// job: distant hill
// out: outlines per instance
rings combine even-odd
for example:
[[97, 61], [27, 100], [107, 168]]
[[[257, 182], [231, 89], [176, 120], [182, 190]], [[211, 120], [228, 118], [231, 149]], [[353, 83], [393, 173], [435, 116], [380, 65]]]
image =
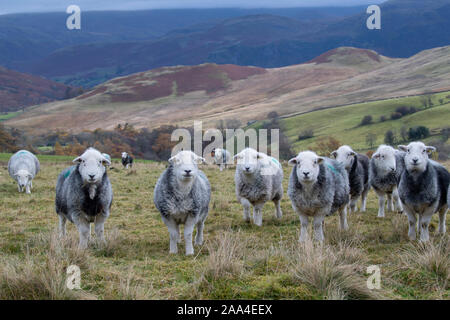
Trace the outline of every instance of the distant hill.
[[359, 7], [359, 12], [348, 12], [339, 17], [329, 17], [322, 15], [323, 19], [306, 19], [294, 14], [288, 15], [283, 11], [262, 12], [245, 16], [239, 15], [231, 15], [226, 18], [195, 23], [147, 40], [137, 39], [128, 39], [127, 43], [114, 41], [96, 41], [95, 45], [85, 43], [59, 49], [26, 66], [26, 70], [67, 84], [80, 85], [90, 87], [112, 78], [164, 66], [185, 65], [195, 65], [206, 63], [249, 65], [267, 68], [274, 68], [302, 63], [308, 61], [329, 50], [344, 46], [370, 49], [389, 57], [409, 57], [423, 50], [450, 44], [450, 2], [442, 0], [391, 0], [381, 4], [382, 20], [382, 30], [367, 30], [366, 25], [367, 15], [364, 8]]
[[280, 68], [268, 69], [230, 65], [205, 64], [197, 66], [184, 66], [160, 68], [111, 80], [76, 98], [32, 107], [23, 114], [9, 120], [5, 123], [36, 133], [59, 129], [67, 129], [75, 132], [97, 128], [112, 129], [119, 123], [127, 122], [135, 126], [152, 128], [167, 124], [192, 126], [193, 120], [202, 120], [207, 125], [215, 125], [218, 120], [237, 119], [244, 125], [247, 121], [264, 119], [271, 110], [284, 117], [292, 116], [315, 110], [384, 99], [450, 90], [450, 46], [427, 50], [407, 59], [391, 59], [369, 50], [346, 47], [337, 49], [323, 54], [308, 63]]
[[8, 112], [21, 110], [28, 106], [33, 105], [46, 103], [51, 101], [64, 99], [72, 97], [77, 94], [77, 89], [52, 81], [39, 77], [10, 70], [0, 67], [0, 112]]
[[204, 28], [229, 18], [258, 14], [271, 14], [293, 18], [305, 21], [323, 21], [330, 22], [353, 14], [360, 11], [362, 7], [330, 8], [252, 9], [179, 9], [157, 10], [127, 11], [104, 11], [82, 12], [82, 30], [66, 30], [66, 20], [68, 16], [65, 12], [17, 14], [0, 15], [0, 65], [17, 71], [30, 71], [33, 64], [59, 49], [90, 43], [105, 43], [155, 40], [176, 29], [183, 30], [188, 27]]

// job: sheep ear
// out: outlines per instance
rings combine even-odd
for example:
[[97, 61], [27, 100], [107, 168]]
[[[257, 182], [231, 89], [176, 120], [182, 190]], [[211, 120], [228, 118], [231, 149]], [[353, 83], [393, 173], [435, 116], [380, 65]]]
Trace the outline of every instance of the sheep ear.
[[293, 158], [288, 161], [288, 165], [293, 166], [294, 166], [298, 163], [297, 158]]
[[78, 157], [74, 159], [73, 162], [74, 163], [81, 163], [82, 162], [82, 158], [80, 157]]
[[205, 163], [205, 158], [201, 157], [199, 157], [197, 156], [194, 160], [195, 163], [197, 164], [201, 164]]
[[108, 158], [102, 157], [102, 164], [105, 166], [110, 166], [111, 164], [110, 160], [106, 159]]
[[356, 152], [352, 151], [350, 152], [351, 156], [356, 156]]
[[403, 145], [398, 145], [398, 149], [405, 152], [407, 151], [407, 146]]
[[372, 158], [379, 159], [380, 158], [380, 154], [378, 153], [374, 153], [372, 156]]
[[337, 151], [332, 151], [334, 152], [331, 152], [330, 156], [333, 158], [336, 158], [337, 156]]
[[317, 159], [317, 163], [320, 164], [324, 162], [324, 158], [322, 157], [318, 157]]
[[233, 160], [236, 160], [241, 158], [242, 157], [240, 153], [237, 154], [233, 156]]
[[432, 146], [426, 146], [426, 150], [428, 154], [430, 154], [436, 151], [436, 148]]
[[170, 158], [169, 157], [168, 161], [170, 164], [174, 164], [176, 159], [176, 156], [174, 156]]

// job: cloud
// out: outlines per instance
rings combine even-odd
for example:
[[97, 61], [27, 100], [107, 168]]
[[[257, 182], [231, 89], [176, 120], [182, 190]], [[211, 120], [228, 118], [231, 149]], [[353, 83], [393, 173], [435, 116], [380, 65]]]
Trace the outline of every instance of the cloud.
[[378, 4], [386, 0], [132, 0], [128, 1], [122, 0], [41, 0], [37, 1], [23, 0], [16, 0], [10, 1], [1, 0], [8, 3], [1, 3], [0, 13], [60, 11], [63, 13], [68, 6], [74, 4], [80, 6], [81, 9], [86, 11], [93, 10], [130, 10], [153, 9], [161, 9], [166, 8], [170, 9], [179, 8], [217, 8], [230, 7], [251, 8], [274, 7], [278, 8], [285, 7], [306, 7], [329, 6], [348, 6], [359, 5]]

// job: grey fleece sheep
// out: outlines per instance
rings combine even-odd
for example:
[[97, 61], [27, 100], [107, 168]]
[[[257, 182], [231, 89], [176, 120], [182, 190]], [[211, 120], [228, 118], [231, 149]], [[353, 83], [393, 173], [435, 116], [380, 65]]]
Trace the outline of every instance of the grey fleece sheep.
[[405, 168], [404, 163], [404, 159], [405, 153], [385, 145], [380, 145], [377, 150], [372, 156], [369, 166], [369, 183], [379, 197], [379, 204], [378, 217], [385, 217], [385, 201], [387, 196], [388, 211], [393, 211], [393, 199], [394, 201], [396, 210], [403, 212], [403, 207], [398, 194], [398, 185], [401, 176]]
[[32, 181], [39, 171], [40, 169], [40, 164], [38, 160], [35, 155], [30, 152], [26, 150], [20, 150], [10, 157], [8, 164], [8, 171], [10, 176], [17, 182], [18, 186], [18, 191], [21, 192], [26, 191], [27, 195], [31, 193], [32, 185]]
[[409, 230], [408, 235], [411, 241], [416, 239], [416, 223], [418, 218], [420, 233], [420, 241], [429, 241], [429, 234], [428, 227], [433, 214], [439, 212], [439, 226], [438, 230], [440, 234], [445, 234], [446, 228], [445, 224], [446, 214], [448, 210], [447, 197], [450, 180], [450, 173], [441, 165], [436, 162], [429, 159], [427, 155], [435, 151], [435, 147], [427, 146], [421, 142], [413, 142], [406, 146], [399, 146], [400, 149], [406, 152], [404, 159], [405, 163], [405, 169], [401, 177], [399, 188], [399, 193], [409, 220]]
[[296, 157], [289, 160], [289, 165], [293, 166], [289, 181], [288, 190], [288, 196], [290, 197], [294, 211], [298, 214], [301, 222], [300, 242], [306, 241], [307, 235], [307, 229], [309, 222], [309, 217], [313, 217], [313, 222], [315, 239], [322, 242], [324, 238], [323, 231], [323, 224], [325, 216], [329, 216], [335, 212], [339, 212], [341, 229], [348, 229], [347, 220], [347, 206], [349, 202], [349, 195], [350, 189], [349, 184], [348, 175], [343, 165], [332, 159], [317, 156], [314, 152], [308, 151], [304, 151], [299, 153]]
[[73, 160], [76, 165], [63, 170], [58, 177], [56, 189], [55, 209], [59, 217], [60, 236], [64, 236], [66, 232], [65, 224], [67, 220], [74, 223], [78, 229], [80, 238], [79, 247], [84, 250], [87, 247], [90, 236], [90, 223], [95, 222], [95, 232], [98, 239], [104, 242], [104, 224], [109, 215], [113, 197], [113, 193], [110, 181], [106, 172], [105, 166], [111, 163], [100, 152], [93, 148], [89, 148], [79, 157]]
[[280, 201], [283, 195], [283, 189], [282, 185], [283, 175], [283, 171], [279, 162], [274, 158], [250, 148], [246, 148], [234, 157], [237, 161], [235, 176], [235, 187], [237, 199], [243, 206], [243, 215], [246, 222], [250, 221], [250, 206], [253, 206], [253, 220], [255, 225], [262, 226], [262, 208], [267, 201], [273, 201], [276, 208], [275, 215], [279, 220], [282, 216], [282, 212], [280, 206]]
[[351, 147], [344, 145], [331, 153], [332, 158], [334, 158], [340, 163], [344, 165], [349, 177], [350, 193], [350, 212], [357, 212], [357, 201], [361, 196], [361, 212], [366, 212], [366, 199], [370, 188], [369, 181], [369, 159], [367, 156], [354, 152]]
[[190, 151], [181, 151], [176, 155], [169, 159], [169, 166], [161, 175], [157, 182], [154, 192], [154, 202], [161, 215], [163, 221], [167, 226], [170, 236], [170, 253], [176, 254], [178, 250], [177, 243], [181, 241], [179, 226], [184, 223], [184, 234], [186, 255], [190, 255], [194, 254], [192, 242], [192, 236], [195, 225], [197, 226], [197, 232], [195, 240], [195, 245], [201, 245], [203, 242], [203, 233], [204, 223], [208, 214], [211, 191], [210, 184], [205, 174], [198, 169], [197, 165], [204, 162], [204, 158], [198, 156], [194, 153]]

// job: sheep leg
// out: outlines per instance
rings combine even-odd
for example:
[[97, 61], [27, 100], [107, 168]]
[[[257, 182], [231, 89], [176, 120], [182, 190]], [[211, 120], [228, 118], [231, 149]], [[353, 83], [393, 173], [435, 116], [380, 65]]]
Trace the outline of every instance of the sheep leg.
[[347, 206], [343, 206], [340, 211], [339, 213], [340, 217], [340, 228], [343, 230], [348, 230], [347, 215]]
[[378, 217], [382, 218], [385, 217], [385, 194], [381, 192], [377, 192], [379, 203]]
[[26, 187], [26, 194], [31, 194], [31, 191], [30, 182], [27, 182]]
[[388, 193], [387, 196], [387, 208], [388, 212], [393, 212], [393, 200], [392, 193]]
[[20, 194], [22, 192], [22, 188], [18, 183], [18, 190]]
[[395, 204], [395, 210], [401, 213], [403, 212], [403, 208], [399, 195], [398, 190], [396, 187], [393, 191], [393, 196]]
[[308, 236], [308, 234], [307, 230], [309, 222], [308, 220], [308, 216], [298, 212], [301, 224], [301, 228], [300, 233], [299, 242], [305, 242]]
[[273, 201], [275, 205], [276, 210], [275, 213], [277, 218], [280, 219], [282, 218], [282, 211], [280, 205], [280, 201], [281, 203], [280, 199], [275, 199], [277, 200], [273, 200]]
[[192, 236], [195, 224], [195, 221], [193, 217], [189, 216], [186, 221], [185, 223], [184, 232], [186, 255], [193, 255], [194, 251], [192, 241]]
[[97, 239], [97, 241], [99, 241], [103, 243], [107, 243], [106, 242], [104, 235], [104, 224], [108, 215], [98, 215], [95, 220], [95, 232]]
[[446, 208], [444, 208], [439, 211], [439, 225], [438, 230], [439, 234], [444, 235], [446, 232], [446, 216], [448, 209]]
[[195, 245], [201, 246], [203, 243], [203, 236], [204, 222], [203, 220], [197, 223], [197, 231], [195, 239]]
[[177, 235], [177, 243], [181, 243], [182, 241], [181, 235], [180, 232], [180, 227], [177, 223], [176, 227]]
[[174, 220], [163, 217], [162, 219], [168, 229], [170, 237], [170, 248], [169, 253], [174, 254], [178, 252], [177, 242], [178, 243], [180, 237], [179, 234], [179, 226]]
[[366, 212], [366, 207], [367, 197], [369, 192], [369, 188], [368, 188], [364, 190], [361, 196], [361, 206], [360, 211], [362, 212]]
[[223, 164], [220, 164], [219, 167], [220, 171], [223, 171]]
[[79, 249], [85, 249], [87, 248], [90, 237], [90, 224], [87, 220], [79, 216], [73, 220], [78, 230], [79, 234]]
[[250, 208], [251, 204], [250, 203], [247, 199], [243, 198], [242, 197], [240, 201], [243, 206], [243, 217], [245, 222], [250, 222]]
[[324, 238], [323, 229], [324, 215], [317, 215], [313, 217], [314, 236], [316, 241], [323, 242]]
[[357, 211], [357, 206], [358, 196], [352, 196], [350, 200], [349, 211], [349, 213], [356, 213]]
[[66, 223], [67, 219], [63, 216], [58, 214], [59, 220], [59, 234], [60, 238], [61, 238], [65, 237], [66, 233]]
[[409, 226], [408, 232], [408, 236], [411, 241], [417, 240], [416, 239], [416, 226], [417, 220], [416, 215], [413, 211], [408, 209], [405, 206], [405, 212], [407, 213]]
[[420, 221], [419, 219], [420, 236], [420, 240], [421, 242], [425, 242], [429, 241], [429, 226], [432, 216], [434, 212], [434, 208], [428, 208], [422, 215]]
[[254, 224], [258, 226], [262, 226], [262, 210], [263, 204], [255, 204], [253, 210], [253, 216]]

